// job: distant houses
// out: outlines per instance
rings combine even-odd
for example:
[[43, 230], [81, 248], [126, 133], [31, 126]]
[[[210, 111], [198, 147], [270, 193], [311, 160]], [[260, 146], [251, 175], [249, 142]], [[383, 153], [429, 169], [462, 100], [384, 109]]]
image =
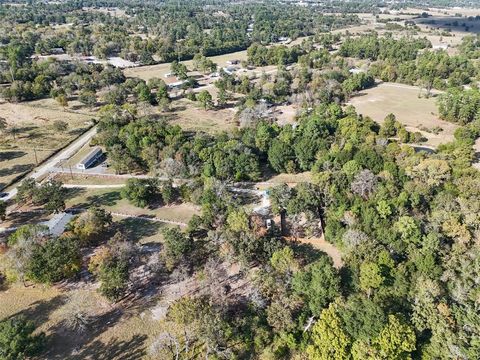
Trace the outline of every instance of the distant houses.
[[280, 37], [276, 40], [281, 43], [286, 45], [291, 43], [292, 41], [292, 39], [288, 37]]
[[223, 68], [223, 70], [226, 74], [231, 75], [237, 71], [238, 69], [238, 67], [233, 65], [228, 65], [228, 66]]
[[171, 89], [179, 89], [188, 81], [184, 80], [181, 80], [168, 84], [168, 87]]

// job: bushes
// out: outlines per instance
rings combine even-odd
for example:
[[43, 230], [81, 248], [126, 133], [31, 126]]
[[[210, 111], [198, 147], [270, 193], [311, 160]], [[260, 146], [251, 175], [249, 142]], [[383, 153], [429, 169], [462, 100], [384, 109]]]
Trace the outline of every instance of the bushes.
[[274, 170], [280, 173], [283, 172], [295, 172], [294, 149], [288, 144], [278, 139], [272, 140], [272, 144], [268, 152], [268, 159], [271, 166]]
[[292, 284], [294, 291], [305, 298], [310, 310], [314, 315], [319, 316], [323, 308], [324, 308], [337, 297], [340, 291], [340, 280], [337, 272], [333, 266], [331, 259], [324, 254], [320, 259], [310, 265], [303, 271], [296, 273], [293, 279]]
[[97, 277], [100, 282], [99, 292], [111, 301], [117, 301], [124, 295], [128, 285], [130, 267], [135, 265], [137, 258], [137, 249], [135, 245], [127, 240], [121, 233], [117, 232], [108, 242], [107, 244], [99, 248], [91, 258], [88, 266], [88, 270]]
[[179, 228], [167, 228], [163, 231], [163, 235], [165, 240], [165, 248], [163, 254], [168, 268], [172, 269], [188, 255], [193, 249], [193, 241], [191, 237], [182, 232], [181, 232]]
[[121, 192], [121, 196], [126, 199], [135, 206], [144, 208], [150, 205], [160, 197], [157, 180], [149, 179], [139, 179], [133, 178], [128, 180], [125, 186]]
[[290, 47], [284, 46], [276, 46], [268, 47], [261, 45], [257, 43], [253, 43], [247, 50], [247, 56], [249, 64], [257, 66], [276, 65], [285, 65], [293, 63], [297, 61], [299, 56], [303, 54], [302, 50], [297, 46]]
[[173, 185], [171, 181], [168, 181], [160, 183], [155, 179], [137, 179], [133, 178], [128, 180], [126, 185], [121, 192], [122, 197], [126, 199], [135, 206], [144, 208], [145, 207], [150, 206], [163, 201], [164, 204], [169, 204], [177, 200], [179, 195], [177, 190]]
[[21, 280], [27, 279], [41, 283], [53, 283], [70, 277], [74, 275], [79, 271], [81, 261], [78, 243], [76, 239], [69, 237], [54, 238], [49, 235], [48, 228], [43, 225], [24, 225], [8, 238], [8, 245], [7, 260], [9, 258], [10, 268]]
[[480, 118], [480, 91], [476, 89], [467, 90], [449, 89], [446, 93], [441, 95], [438, 100], [438, 105], [440, 117], [445, 120], [463, 125], [470, 123], [475, 120]]
[[101, 293], [111, 301], [118, 300], [124, 293], [127, 286], [129, 276], [128, 271], [129, 266], [127, 261], [116, 257], [111, 257], [100, 265], [97, 271], [97, 276], [101, 283], [100, 288]]
[[375, 84], [375, 80], [373, 76], [369, 74], [363, 73], [354, 74], [345, 80], [342, 85], [344, 90], [347, 94], [352, 94], [353, 92], [363, 90], [373, 86]]
[[45, 335], [41, 333], [33, 336], [35, 329], [33, 322], [25, 320], [24, 318], [16, 317], [0, 321], [0, 360], [21, 360], [38, 354], [43, 348], [45, 341]]
[[27, 272], [27, 277], [35, 282], [46, 283], [53, 283], [70, 277], [74, 275], [80, 270], [81, 260], [78, 244], [76, 240], [72, 238], [50, 238], [45, 243], [36, 245], [33, 249]]
[[28, 178], [22, 182], [18, 188], [16, 200], [20, 202], [31, 203], [34, 205], [43, 205], [45, 209], [50, 212], [57, 212], [62, 211], [65, 207], [66, 192], [61, 182], [54, 180], [50, 180], [41, 184], [37, 183], [33, 178]]
[[101, 241], [103, 236], [106, 234], [112, 222], [112, 218], [111, 214], [106, 212], [105, 210], [98, 207], [92, 207], [77, 217], [68, 225], [67, 229], [71, 231], [78, 240], [82, 246], [94, 245]]
[[387, 37], [381, 38], [376, 35], [364, 35], [357, 38], [347, 38], [342, 44], [339, 51], [339, 55], [346, 57], [356, 57], [362, 59], [368, 59], [375, 60], [379, 59], [386, 60], [386, 59], [398, 62], [413, 60], [417, 57], [418, 50], [431, 46], [427, 39], [413, 39], [403, 38], [396, 40], [391, 37]]

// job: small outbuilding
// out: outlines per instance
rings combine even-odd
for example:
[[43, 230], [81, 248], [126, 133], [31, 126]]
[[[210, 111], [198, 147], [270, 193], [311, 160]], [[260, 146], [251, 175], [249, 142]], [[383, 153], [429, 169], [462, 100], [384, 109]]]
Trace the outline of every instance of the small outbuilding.
[[99, 147], [95, 147], [85, 158], [76, 165], [77, 169], [84, 170], [88, 169], [90, 167], [100, 159], [103, 154], [102, 149]]

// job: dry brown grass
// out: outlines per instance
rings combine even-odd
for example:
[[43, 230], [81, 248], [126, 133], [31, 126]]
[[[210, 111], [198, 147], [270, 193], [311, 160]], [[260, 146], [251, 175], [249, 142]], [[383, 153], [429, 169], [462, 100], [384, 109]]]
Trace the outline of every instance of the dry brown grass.
[[214, 133], [222, 131], [230, 131], [237, 127], [237, 123], [235, 119], [235, 108], [221, 109], [205, 110], [197, 103], [184, 99], [175, 102], [170, 113], [167, 114], [170, 124], [180, 125], [184, 130], [191, 131], [202, 131], [210, 133]]
[[[147, 80], [154, 77], [161, 78], [165, 80], [165, 75], [171, 71], [170, 67], [170, 63], [163, 63], [161, 64], [124, 69], [124, 73], [126, 77], [137, 77], [142, 79]], [[227, 60], [247, 60], [247, 54], [246, 50], [242, 51], [216, 56], [210, 57], [210, 59], [220, 67], [224, 67], [227, 66]], [[193, 67], [193, 61], [191, 60], [182, 62], [191, 70]]]
[[52, 287], [39, 285], [27, 287], [19, 284], [14, 284], [4, 291], [0, 291], [0, 302], [3, 306], [0, 306], [0, 320], [15, 315], [21, 315], [26, 310], [42, 302], [49, 301], [61, 295], [60, 291]]
[[[425, 98], [418, 98], [420, 91], [418, 87], [392, 83], [383, 83], [375, 87], [364, 91], [352, 98], [349, 103], [355, 107], [358, 113], [370, 117], [375, 121], [381, 124], [386, 116], [390, 113], [395, 114], [398, 121], [405, 125], [408, 131], [420, 131], [428, 140], [426, 144], [435, 147], [442, 143], [446, 143], [454, 140], [453, 136], [455, 129], [459, 126], [439, 119], [435, 97]], [[438, 134], [419, 130], [423, 128], [431, 129], [435, 127], [439, 127], [444, 130]]]
[[297, 240], [303, 243], [312, 245], [316, 249], [320, 250], [330, 256], [333, 262], [334, 267], [338, 269], [343, 266], [342, 255], [340, 250], [332, 244], [326, 241], [323, 233], [321, 237], [301, 238]]
[[295, 104], [292, 104], [288, 105], [284, 105], [276, 106], [275, 109], [275, 116], [277, 120], [277, 123], [282, 126], [287, 124], [291, 124], [295, 122], [295, 120], [298, 110], [298, 106], [294, 105]]
[[111, 176], [107, 174], [103, 176], [98, 175], [80, 174], [73, 173], [72, 175], [68, 173], [64, 173], [62, 174], [56, 174], [55, 179], [60, 181], [65, 184], [91, 185], [118, 185], [126, 183], [127, 179], [123, 177], [119, 177]]
[[64, 292], [52, 287], [41, 286], [29, 287], [15, 284], [0, 293], [0, 319], [18, 315], [24, 316], [35, 323], [39, 331], [45, 332], [47, 341], [46, 349], [40, 358], [57, 359], [94, 359], [108, 355], [108, 359], [143, 358], [147, 357], [147, 347], [151, 341], [162, 329], [160, 322], [154, 320], [148, 310], [136, 309], [125, 310], [109, 304], [94, 290], [86, 290], [94, 300], [96, 307], [90, 311], [97, 319], [85, 334], [76, 334], [62, 326], [65, 314], [62, 310], [68, 295], [68, 291]]
[[269, 179], [268, 182], [275, 183], [294, 183], [307, 182], [311, 182], [312, 180], [312, 176], [311, 172], [301, 172], [303, 173], [291, 174], [279, 174]]
[[[52, 99], [44, 99], [35, 101], [18, 103], [14, 104], [5, 102], [0, 103], [0, 115], [7, 120], [8, 128], [15, 129], [15, 134], [4, 134], [0, 140], [0, 184], [6, 184], [18, 176], [29, 171], [35, 166], [37, 161], [41, 162], [55, 151], [74, 139], [89, 127], [89, 123], [95, 114], [86, 110], [77, 101], [72, 101], [67, 109], [63, 109]], [[54, 129], [53, 125], [56, 120], [65, 121], [68, 125], [68, 130], [61, 132]], [[37, 155], [35, 159], [35, 150]]]

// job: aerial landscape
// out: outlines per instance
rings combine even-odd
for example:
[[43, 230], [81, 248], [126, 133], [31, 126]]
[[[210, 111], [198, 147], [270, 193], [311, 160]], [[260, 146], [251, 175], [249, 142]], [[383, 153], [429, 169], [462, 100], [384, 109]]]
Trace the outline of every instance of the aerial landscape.
[[45, 359], [138, 359], [333, 360], [480, 359], [480, 2], [469, 0], [0, 0], [0, 360]]

